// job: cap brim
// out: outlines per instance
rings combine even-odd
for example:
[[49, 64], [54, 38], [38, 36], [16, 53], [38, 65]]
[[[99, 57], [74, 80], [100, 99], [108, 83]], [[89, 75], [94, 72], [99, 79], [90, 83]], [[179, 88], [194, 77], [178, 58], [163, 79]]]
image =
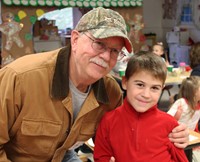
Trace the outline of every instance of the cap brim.
[[132, 48], [132, 44], [127, 35], [122, 32], [117, 28], [102, 28], [100, 29], [94, 29], [90, 30], [90, 32], [93, 36], [95, 38], [102, 39], [104, 38], [115, 37], [115, 36], [124, 38], [125, 46], [125, 47], [129, 53], [131, 53], [133, 49]]

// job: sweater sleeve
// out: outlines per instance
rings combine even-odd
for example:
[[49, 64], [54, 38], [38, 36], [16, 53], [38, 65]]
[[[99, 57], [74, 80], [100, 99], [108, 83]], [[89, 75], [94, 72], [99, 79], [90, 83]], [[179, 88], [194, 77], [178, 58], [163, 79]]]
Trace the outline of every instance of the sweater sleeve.
[[[187, 156], [186, 155], [184, 151], [184, 149], [177, 148], [171, 141], [168, 141], [167, 144], [168, 150], [171, 156], [171, 160], [174, 162], [188, 162]], [[168, 126], [173, 128], [175, 127], [179, 124], [178, 123], [176, 120], [171, 120], [167, 123], [170, 125]], [[171, 131], [171, 128], [170, 129]]]
[[185, 153], [183, 149], [178, 149], [180, 148], [175, 147], [173, 143], [169, 143], [169, 150], [173, 160], [176, 162], [188, 162], [188, 160]]
[[[188, 162], [188, 160], [184, 151], [184, 149], [181, 149], [175, 146], [174, 143], [169, 140], [167, 143], [169, 153], [171, 154], [171, 158], [173, 162]], [[172, 129], [178, 125], [178, 123], [174, 118], [173, 120], [169, 120], [168, 123], [167, 123], [169, 127], [172, 127], [168, 130], [170, 130], [170, 133]], [[183, 100], [185, 99], [180, 99]]]
[[0, 95], [0, 141], [0, 161], [9, 162], [11, 161], [7, 158], [7, 157], [6, 153], [4, 149], [4, 144], [8, 142], [9, 142], [10, 139], [12, 135], [10, 130], [14, 123], [19, 112], [17, 104], [20, 99], [19, 98], [19, 83], [15, 73], [13, 70], [5, 68], [2, 68], [0, 74], [0, 90], [1, 88]]
[[94, 156], [94, 161], [97, 162], [109, 162], [111, 157], [113, 156], [112, 150], [109, 140], [109, 129], [108, 125], [109, 121], [106, 120], [106, 114], [105, 114], [100, 123], [98, 127], [95, 139]]

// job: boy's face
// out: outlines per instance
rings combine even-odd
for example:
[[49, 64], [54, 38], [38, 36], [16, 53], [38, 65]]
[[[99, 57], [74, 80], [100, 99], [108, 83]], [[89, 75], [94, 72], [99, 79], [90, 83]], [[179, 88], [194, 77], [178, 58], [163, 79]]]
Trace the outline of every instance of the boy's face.
[[127, 99], [128, 101], [137, 112], [144, 112], [151, 108], [152, 106], [156, 105], [158, 101], [162, 91], [163, 86], [163, 82], [160, 80], [156, 78], [150, 73], [146, 71], [142, 71], [135, 74], [127, 80], [126, 80], [125, 76], [122, 81], [122, 85], [125, 90], [127, 90]]
[[154, 45], [153, 49], [153, 53], [159, 56], [163, 55], [163, 50], [161, 46], [159, 45]]

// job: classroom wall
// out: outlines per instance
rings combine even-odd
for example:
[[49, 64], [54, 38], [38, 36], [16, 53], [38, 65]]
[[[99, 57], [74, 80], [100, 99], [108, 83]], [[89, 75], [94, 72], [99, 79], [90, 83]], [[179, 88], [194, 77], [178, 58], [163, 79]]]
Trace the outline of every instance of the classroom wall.
[[[143, 31], [145, 33], [156, 33], [157, 37], [156, 41], [161, 41], [165, 43], [166, 43], [166, 32], [172, 31], [173, 28], [177, 25], [177, 21], [174, 19], [163, 19], [163, 6], [162, 6], [165, 0], [143, 0], [143, 9], [144, 23], [145, 25]], [[181, 25], [180, 27], [188, 29], [189, 33], [189, 35], [194, 41], [195, 42], [200, 41], [200, 29], [198, 28], [194, 25]], [[177, 5], [178, 3], [177, 10], [178, 14], [180, 14], [181, 10], [181, 4], [184, 2], [181, 0], [177, 0]]]
[[161, 9], [162, 1], [160, 0], [143, 0], [143, 10], [144, 22], [144, 26], [143, 33], [155, 33], [157, 36], [157, 38], [156, 38], [158, 41], [163, 40], [163, 36], [162, 19], [162, 7]]

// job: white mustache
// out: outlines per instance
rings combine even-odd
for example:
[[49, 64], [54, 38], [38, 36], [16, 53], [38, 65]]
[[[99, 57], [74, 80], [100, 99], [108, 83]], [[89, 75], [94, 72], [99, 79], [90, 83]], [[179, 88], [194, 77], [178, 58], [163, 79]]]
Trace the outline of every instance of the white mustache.
[[103, 59], [96, 57], [94, 57], [89, 60], [89, 61], [97, 64], [105, 68], [109, 68], [108, 62], [107, 64]]

